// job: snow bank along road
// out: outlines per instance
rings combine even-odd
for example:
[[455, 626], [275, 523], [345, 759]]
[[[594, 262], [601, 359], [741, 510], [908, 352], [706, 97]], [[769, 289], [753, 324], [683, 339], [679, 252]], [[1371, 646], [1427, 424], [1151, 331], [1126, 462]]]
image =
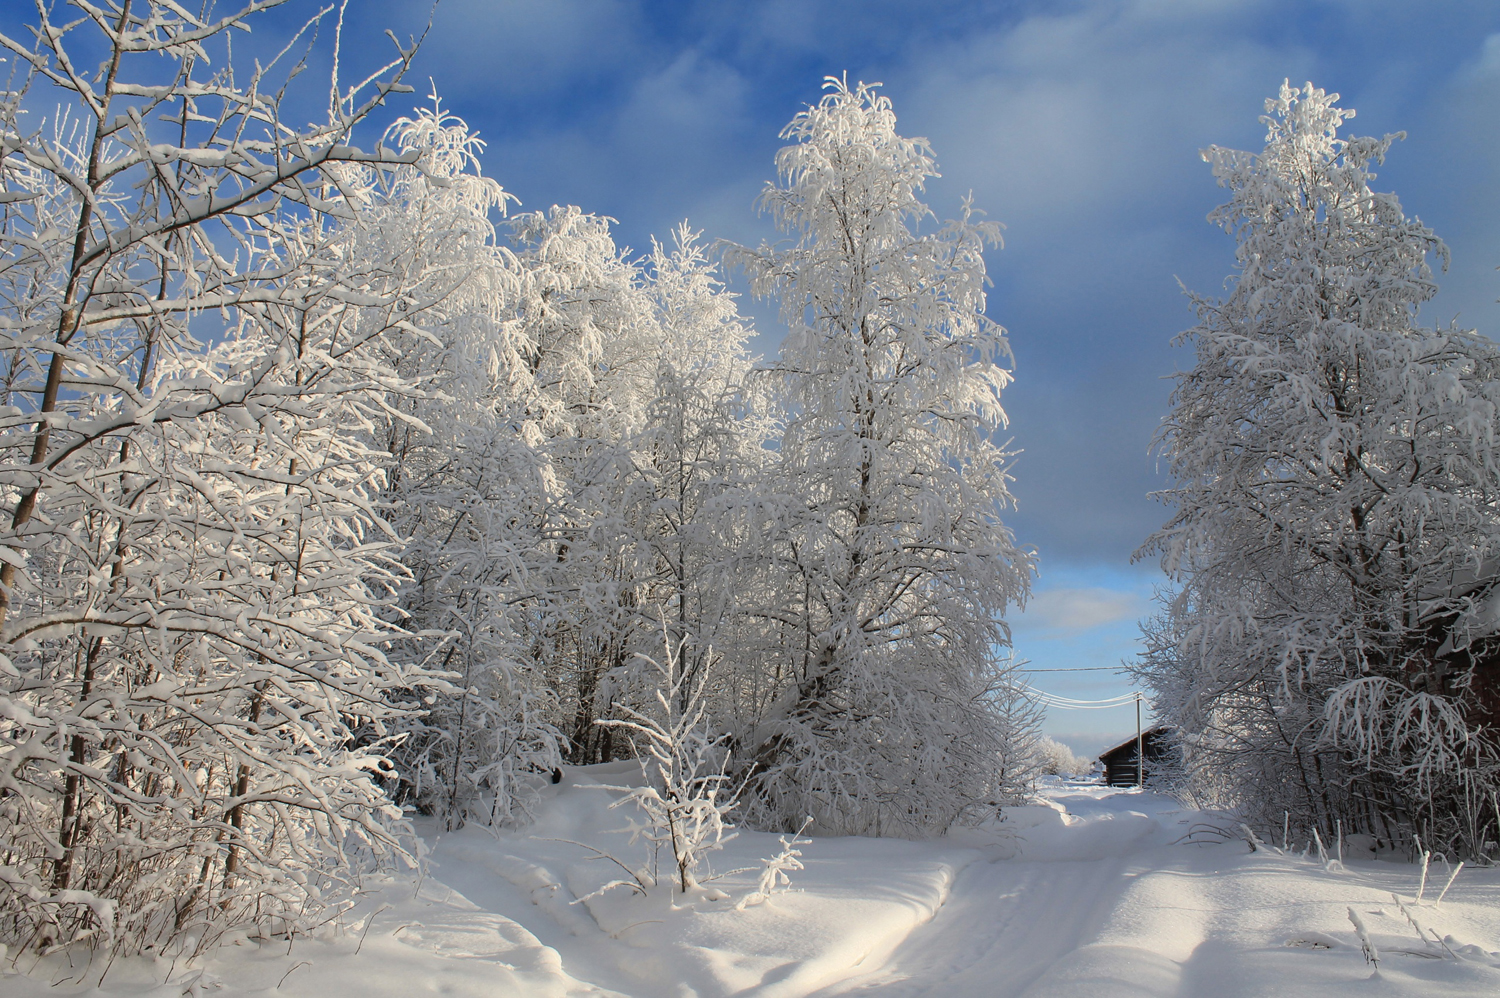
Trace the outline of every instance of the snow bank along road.
[[[1346, 855], [1343, 865], [1266, 846], [1253, 853], [1230, 821], [1152, 794], [1053, 783], [1036, 805], [1008, 810], [1003, 821], [926, 843], [845, 838], [811, 840], [790, 890], [762, 904], [736, 908], [754, 885], [759, 860], [781, 848], [775, 836], [745, 832], [714, 857], [717, 870], [751, 867], [713, 882], [689, 906], [633, 896], [623, 889], [587, 896], [623, 871], [563, 839], [602, 845], [626, 859], [638, 856], [613, 829], [623, 822], [610, 793], [587, 785], [624, 779], [629, 767], [592, 767], [549, 789], [534, 827], [493, 837], [477, 829], [432, 839], [435, 879], [384, 884], [321, 938], [225, 946], [199, 965], [134, 960], [112, 968], [102, 992], [77, 979], [84, 969], [52, 964], [0, 978], [0, 995], [28, 998], [61, 994], [347, 996], [629, 996], [633, 998], [942, 996], [946, 998], [1325, 995], [1500, 996], [1500, 874], [1464, 868], [1439, 904], [1447, 867], [1434, 862], [1420, 903], [1417, 866]], [[1349, 910], [1358, 914], [1380, 959], [1377, 969], [1366, 962]]]

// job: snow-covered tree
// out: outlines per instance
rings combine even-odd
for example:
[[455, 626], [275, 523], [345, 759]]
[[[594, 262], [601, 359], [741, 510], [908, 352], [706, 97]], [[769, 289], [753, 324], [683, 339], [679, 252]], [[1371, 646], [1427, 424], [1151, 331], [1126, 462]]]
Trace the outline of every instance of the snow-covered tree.
[[938, 831], [999, 792], [1000, 759], [1013, 732], [1003, 717], [1017, 695], [997, 651], [1009, 638], [1001, 614], [1028, 593], [1031, 560], [999, 520], [1009, 502], [1006, 451], [993, 439], [1006, 423], [999, 395], [1010, 379], [1005, 332], [985, 316], [985, 247], [998, 241], [998, 225], [976, 221], [966, 202], [961, 218], [918, 231], [935, 217], [918, 196], [937, 169], [926, 141], [899, 136], [890, 102], [870, 86], [829, 78], [826, 97], [790, 121], [776, 162], [782, 183], [766, 187], [762, 203], [794, 244], [736, 253], [758, 293], [778, 295], [790, 331], [774, 370], [787, 407], [776, 489], [792, 500], [782, 508], [777, 560], [786, 582], [766, 588], [781, 601], [760, 609], [764, 620], [777, 621], [790, 662], [765, 713], [741, 737], [753, 781], [746, 803], [768, 824], [794, 830], [809, 813], [825, 833], [923, 834]]
[[[0, 938], [9, 945], [48, 947], [89, 939], [127, 952], [186, 936], [205, 944], [224, 926], [249, 921], [294, 929], [346, 895], [364, 864], [401, 856], [398, 815], [376, 782], [383, 725], [407, 708], [387, 694], [425, 681], [386, 658], [381, 610], [400, 578], [395, 539], [375, 507], [386, 462], [368, 432], [409, 387], [371, 348], [399, 324], [401, 274], [378, 245], [357, 252], [341, 178], [351, 163], [400, 164], [398, 153], [354, 149], [349, 133], [400, 84], [413, 50], [347, 91], [334, 78], [324, 124], [294, 130], [282, 115], [283, 76], [297, 76], [293, 48], [239, 80], [220, 43], [270, 3], [252, 2], [221, 17], [197, 18], [173, 2], [115, 0], [55, 24], [51, 5], [38, 5], [32, 45], [0, 36], [21, 70], [0, 100], [3, 382], [0, 493], [8, 511], [0, 568], [0, 836], [7, 848], [0, 888]], [[60, 111], [34, 121], [27, 115], [61, 95]], [[355, 725], [372, 733], [362, 748], [350, 738]]]
[[636, 752], [635, 735], [594, 722], [650, 709], [658, 683], [637, 653], [652, 648], [665, 617], [692, 671], [736, 628], [728, 563], [737, 557], [720, 517], [725, 493], [761, 466], [764, 418], [746, 400], [747, 332], [693, 232], [680, 227], [672, 249], [658, 245], [644, 262], [632, 261], [610, 236], [610, 221], [569, 207], [512, 218], [510, 247], [497, 245], [487, 215], [504, 203], [498, 187], [478, 177], [477, 144], [461, 123], [433, 109], [392, 129], [402, 147], [422, 151], [412, 168], [394, 171], [362, 218], [362, 230], [420, 234], [425, 275], [462, 275], [445, 298], [422, 307], [392, 364], [425, 386], [405, 422], [389, 420], [389, 445], [401, 462], [391, 491], [401, 529], [412, 536], [403, 557], [414, 576], [401, 601], [414, 659], [432, 654], [464, 692], [440, 693], [395, 754], [413, 800], [453, 822], [504, 820], [524, 812], [526, 774], [553, 769], [561, 742], [571, 762], [595, 762]]
[[[744, 637], [756, 626], [746, 619], [740, 589], [756, 570], [745, 562], [758, 552], [743, 545], [736, 508], [763, 483], [770, 464], [764, 445], [774, 431], [767, 400], [751, 381], [752, 362], [746, 345], [751, 331], [741, 320], [732, 295], [724, 290], [696, 235], [684, 223], [674, 233], [674, 246], [653, 245], [646, 273], [656, 316], [657, 357], [643, 424], [629, 439], [636, 476], [627, 488], [628, 532], [653, 556], [645, 593], [646, 613], [666, 620], [688, 681], [707, 665], [710, 653], [740, 665], [753, 654], [743, 647]], [[734, 687], [736, 677], [720, 667], [721, 695]], [[733, 709], [720, 701], [719, 714]]]
[[504, 212], [510, 196], [480, 170], [482, 143], [463, 121], [446, 113], [434, 94], [431, 105], [393, 123], [387, 135], [400, 150], [418, 155], [412, 164], [365, 175], [358, 231], [360, 242], [389, 247], [403, 262], [401, 333], [383, 340], [387, 363], [421, 389], [399, 400], [400, 416], [385, 418], [375, 438], [394, 458], [386, 493], [394, 526], [406, 541], [401, 560], [411, 574], [400, 595], [401, 625], [412, 633], [393, 654], [442, 667], [453, 686], [432, 692], [423, 716], [408, 718], [391, 756], [402, 784], [400, 796], [455, 827], [469, 820], [500, 824], [526, 815], [537, 773], [550, 773], [559, 761], [560, 734], [554, 724], [553, 698], [529, 652], [512, 602], [531, 584], [531, 572], [544, 547], [537, 523], [545, 498], [541, 456], [519, 430], [517, 380], [525, 375], [524, 344], [513, 320], [522, 280], [520, 262], [498, 239], [494, 216]]
[[657, 679], [640, 665], [660, 639], [661, 619], [667, 619], [690, 672], [704, 666], [710, 647], [729, 655], [739, 617], [735, 608], [734, 564], [740, 559], [725, 511], [728, 496], [763, 468], [765, 419], [745, 383], [750, 366], [745, 344], [749, 334], [693, 232], [681, 226], [670, 249], [657, 244], [644, 262], [631, 261], [609, 234], [609, 221], [570, 207], [519, 217], [512, 223], [523, 284], [512, 322], [522, 344], [520, 373], [514, 384], [516, 417], [544, 472], [535, 564], [519, 613], [530, 636], [529, 649], [560, 700], [559, 725], [569, 737], [569, 759], [578, 763], [598, 762], [636, 751], [627, 731], [594, 723], [654, 704]]
[[1088, 773], [1092, 765], [1092, 760], [1075, 756], [1069, 746], [1049, 736], [1042, 736], [1037, 743], [1038, 767], [1042, 773], [1060, 776], [1075, 776]]
[[611, 704], [629, 688], [641, 667], [634, 655], [658, 625], [643, 613], [642, 591], [652, 555], [633, 538], [625, 523], [625, 489], [637, 478], [628, 440], [643, 425], [655, 368], [657, 335], [654, 312], [639, 266], [612, 239], [609, 220], [569, 206], [548, 211], [518, 215], [510, 223], [523, 278], [513, 320], [521, 346], [521, 365], [514, 385], [518, 430], [541, 458], [544, 490], [536, 520], [537, 564], [524, 608], [530, 655], [541, 665], [560, 701], [560, 726], [569, 740], [568, 760], [585, 765], [629, 754], [628, 739], [593, 722], [615, 715]]
[[1476, 853], [1495, 832], [1480, 803], [1493, 795], [1500, 766], [1491, 729], [1496, 706], [1494, 601], [1500, 540], [1500, 461], [1497, 457], [1500, 350], [1467, 330], [1421, 328], [1417, 309], [1436, 292], [1428, 260], [1447, 252], [1429, 229], [1405, 215], [1397, 198], [1369, 186], [1393, 138], [1340, 138], [1338, 129], [1354, 113], [1311, 84], [1300, 90], [1285, 86], [1266, 106], [1267, 145], [1259, 154], [1211, 148], [1203, 154], [1231, 199], [1209, 217], [1237, 238], [1238, 274], [1223, 300], [1195, 298], [1200, 323], [1181, 337], [1196, 347], [1196, 364], [1181, 375], [1160, 439], [1175, 485], [1161, 496], [1175, 515], [1148, 543], [1180, 585], [1148, 632], [1140, 673], [1154, 690], [1156, 715], [1178, 727], [1198, 782], [1270, 825], [1290, 820], [1327, 836], [1341, 826]]

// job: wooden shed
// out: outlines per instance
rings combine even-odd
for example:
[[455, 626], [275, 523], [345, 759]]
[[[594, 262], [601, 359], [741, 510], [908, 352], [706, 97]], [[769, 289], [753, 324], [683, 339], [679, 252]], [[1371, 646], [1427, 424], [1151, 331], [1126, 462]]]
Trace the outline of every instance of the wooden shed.
[[[1129, 739], [1101, 753], [1098, 760], [1103, 764], [1105, 783], [1110, 786], [1138, 786], [1137, 739], [1133, 734]], [[1163, 724], [1145, 730], [1140, 737], [1144, 748], [1144, 775], [1147, 780], [1167, 762], [1171, 748], [1171, 729]]]

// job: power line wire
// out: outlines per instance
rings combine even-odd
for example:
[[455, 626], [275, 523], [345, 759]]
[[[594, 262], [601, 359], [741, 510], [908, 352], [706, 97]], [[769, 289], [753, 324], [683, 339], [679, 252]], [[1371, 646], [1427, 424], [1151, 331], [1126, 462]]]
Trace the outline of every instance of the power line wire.
[[1062, 709], [1109, 709], [1137, 702], [1142, 696], [1136, 692], [1098, 700], [1086, 700], [1056, 695], [1027, 686], [1023, 688], [1024, 693], [1042, 705]]
[[1055, 700], [1084, 704], [1095, 704], [1115, 702], [1125, 702], [1132, 701], [1140, 695], [1136, 691], [1104, 698], [1092, 699], [1085, 699], [1055, 694], [1027, 686], [1028, 690], [1036, 695]]

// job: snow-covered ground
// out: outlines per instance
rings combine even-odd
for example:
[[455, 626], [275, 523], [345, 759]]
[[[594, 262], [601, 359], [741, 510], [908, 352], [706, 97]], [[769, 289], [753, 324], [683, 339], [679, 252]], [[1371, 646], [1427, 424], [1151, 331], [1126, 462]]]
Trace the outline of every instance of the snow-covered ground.
[[[319, 938], [225, 946], [197, 966], [135, 960], [116, 963], [98, 992], [100, 969], [49, 963], [0, 978], [0, 994], [22, 998], [90, 993], [129, 995], [283, 995], [287, 998], [622, 995], [644, 998], [819, 996], [1190, 996], [1393, 995], [1493, 996], [1500, 993], [1500, 871], [1463, 869], [1441, 905], [1432, 903], [1447, 877], [1444, 864], [1434, 862], [1423, 901], [1417, 905], [1418, 869], [1412, 864], [1346, 856], [1343, 869], [1266, 846], [1252, 853], [1231, 822], [1154, 794], [1052, 782], [1035, 806], [1011, 809], [992, 827], [964, 830], [937, 842], [813, 838], [790, 889], [759, 905], [736, 906], [754, 888], [759, 861], [782, 848], [776, 836], [745, 832], [712, 858], [717, 869], [751, 868], [713, 881], [687, 906], [619, 890], [577, 902], [624, 871], [564, 839], [600, 845], [630, 863], [641, 854], [609, 831], [627, 817], [606, 807], [614, 795], [588, 786], [628, 778], [628, 765], [571, 771], [561, 785], [548, 788], [535, 826], [495, 837], [476, 829], [430, 839], [434, 874], [423, 882], [385, 884]], [[1363, 955], [1348, 910], [1358, 914], [1381, 958], [1376, 978]], [[1429, 932], [1421, 941], [1407, 914]]]

